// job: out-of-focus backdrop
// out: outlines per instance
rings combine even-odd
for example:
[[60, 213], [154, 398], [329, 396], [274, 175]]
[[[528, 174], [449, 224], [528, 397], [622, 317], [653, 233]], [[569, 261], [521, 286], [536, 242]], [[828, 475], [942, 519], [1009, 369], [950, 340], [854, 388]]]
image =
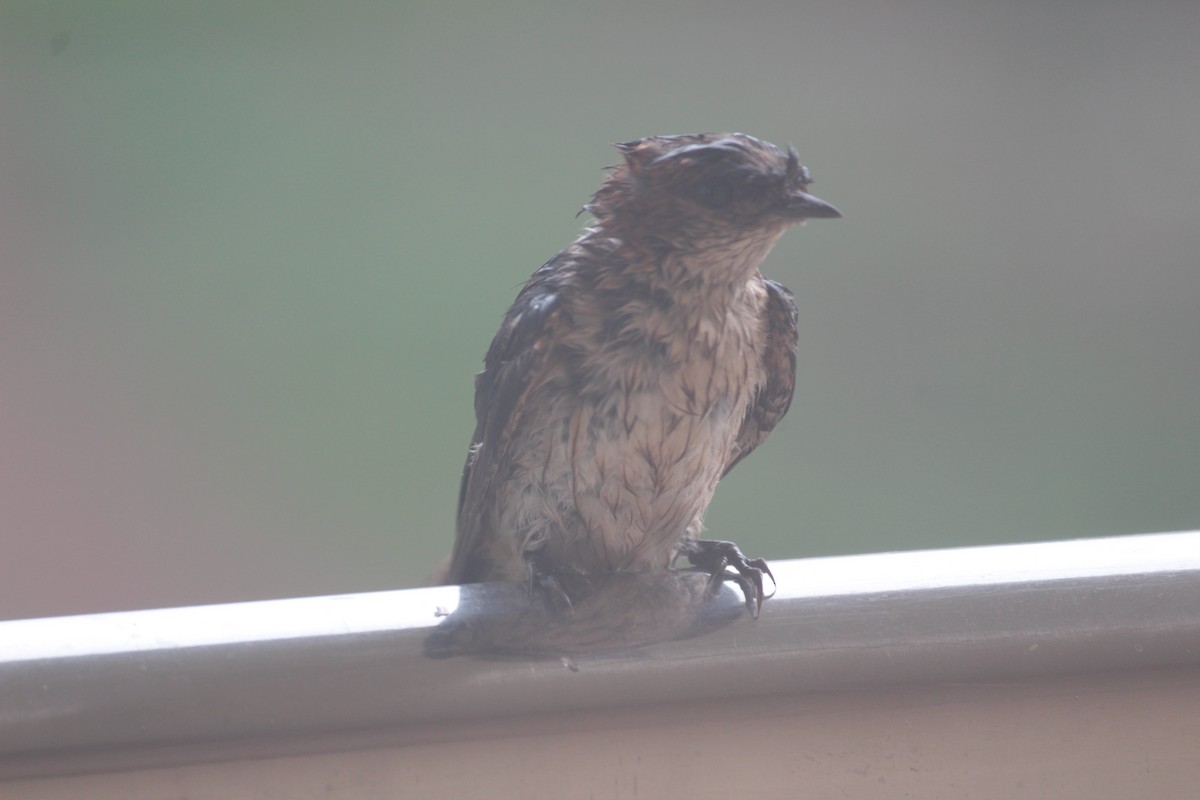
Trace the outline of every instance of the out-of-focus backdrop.
[[811, 3], [179, 3], [7, 2], [0, 6], [0, 618], [417, 586], [450, 548], [459, 471], [472, 425], [472, 377], [503, 312], [526, 277], [581, 230], [577, 212], [617, 156], [608, 144], [649, 134], [739, 129], [798, 149], [817, 181], [814, 190], [846, 214], [787, 234], [764, 270], [795, 290], [801, 312], [800, 376], [792, 412], [768, 443], [723, 482], [709, 516], [710, 531], [769, 558], [1200, 528], [1200, 4], [1193, 2], [828, 1]]

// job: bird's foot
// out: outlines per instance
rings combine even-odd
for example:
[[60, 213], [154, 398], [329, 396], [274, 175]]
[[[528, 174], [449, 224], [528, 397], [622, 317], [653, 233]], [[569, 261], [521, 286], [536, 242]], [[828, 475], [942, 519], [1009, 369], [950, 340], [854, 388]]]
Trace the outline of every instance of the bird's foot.
[[724, 581], [734, 581], [744, 593], [747, 607], [753, 617], [758, 618], [763, 601], [775, 593], [774, 588], [770, 595], [765, 594], [763, 579], [764, 573], [775, 585], [775, 579], [768, 565], [763, 558], [747, 559], [733, 542], [717, 540], [687, 539], [681, 545], [677, 555], [685, 555], [691, 564], [710, 575], [708, 589], [709, 595], [715, 595]]
[[540, 594], [548, 610], [554, 613], [570, 615], [574, 612], [573, 603], [564, 582], [569, 582], [569, 576], [560, 574], [554, 569], [543, 563], [536, 552], [525, 556], [525, 561], [527, 572], [527, 592], [529, 601], [533, 602], [535, 593]]

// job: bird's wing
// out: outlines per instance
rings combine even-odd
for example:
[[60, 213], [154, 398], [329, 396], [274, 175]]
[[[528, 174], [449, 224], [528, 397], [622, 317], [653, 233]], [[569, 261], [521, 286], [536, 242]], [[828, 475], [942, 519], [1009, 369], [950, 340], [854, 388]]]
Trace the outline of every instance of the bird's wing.
[[497, 474], [518, 422], [521, 399], [543, 374], [554, 322], [560, 315], [561, 301], [556, 276], [557, 258], [547, 263], [531, 277], [508, 312], [485, 357], [485, 368], [475, 376], [475, 408], [477, 423], [461, 480], [457, 521], [457, 533], [447, 580], [454, 584], [487, 581], [487, 561], [480, 549], [488, 540], [488, 511], [493, 501]]
[[797, 309], [791, 294], [785, 287], [771, 280], [764, 280], [769, 297], [764, 311], [767, 325], [766, 345], [762, 357], [766, 380], [758, 388], [753, 403], [749, 407], [722, 475], [726, 475], [764, 440], [788, 411], [794, 393], [796, 366], [796, 352], [798, 344]]

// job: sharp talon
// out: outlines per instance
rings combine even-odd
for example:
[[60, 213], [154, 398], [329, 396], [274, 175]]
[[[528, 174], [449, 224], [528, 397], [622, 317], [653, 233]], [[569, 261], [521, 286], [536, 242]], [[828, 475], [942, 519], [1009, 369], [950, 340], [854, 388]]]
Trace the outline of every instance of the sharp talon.
[[[763, 600], [773, 597], [777, 590], [778, 586], [773, 574], [765, 560], [761, 558], [757, 558], [750, 561], [749, 565], [754, 568], [765, 574], [770, 578], [773, 585], [772, 593], [763, 596]], [[759, 576], [760, 592], [762, 591], [761, 580], [761, 573]]]
[[547, 605], [557, 611], [564, 611], [569, 615], [573, 615], [574, 610], [572, 601], [557, 579], [552, 576], [543, 576], [539, 584], [544, 591]]
[[544, 603], [550, 611], [570, 614], [574, 613], [573, 602], [562, 584], [554, 574], [538, 565], [534, 558], [526, 557], [527, 580], [526, 578], [528, 602], [532, 603], [536, 590], [540, 590]]
[[[716, 596], [722, 583], [729, 581], [735, 582], [744, 593], [747, 608], [754, 619], [758, 617], [764, 600], [774, 595], [777, 589], [777, 584], [773, 574], [763, 558], [747, 559], [733, 542], [711, 540], [689, 540], [680, 548], [679, 555], [685, 555], [694, 566], [710, 574], [707, 590], [710, 595]], [[764, 573], [770, 578], [773, 585], [771, 595], [766, 594], [763, 579]]]

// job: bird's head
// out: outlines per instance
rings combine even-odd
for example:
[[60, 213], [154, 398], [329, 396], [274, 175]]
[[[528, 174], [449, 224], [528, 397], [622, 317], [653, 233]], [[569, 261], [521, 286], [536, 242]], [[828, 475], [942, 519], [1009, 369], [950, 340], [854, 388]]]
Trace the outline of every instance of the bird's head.
[[722, 243], [768, 238], [772, 241], [789, 226], [811, 218], [840, 218], [839, 210], [807, 192], [811, 177], [792, 146], [786, 152], [772, 144], [742, 133], [706, 134], [655, 136], [616, 145], [624, 157], [586, 207], [605, 230], [618, 237], [676, 249], [703, 248]]

